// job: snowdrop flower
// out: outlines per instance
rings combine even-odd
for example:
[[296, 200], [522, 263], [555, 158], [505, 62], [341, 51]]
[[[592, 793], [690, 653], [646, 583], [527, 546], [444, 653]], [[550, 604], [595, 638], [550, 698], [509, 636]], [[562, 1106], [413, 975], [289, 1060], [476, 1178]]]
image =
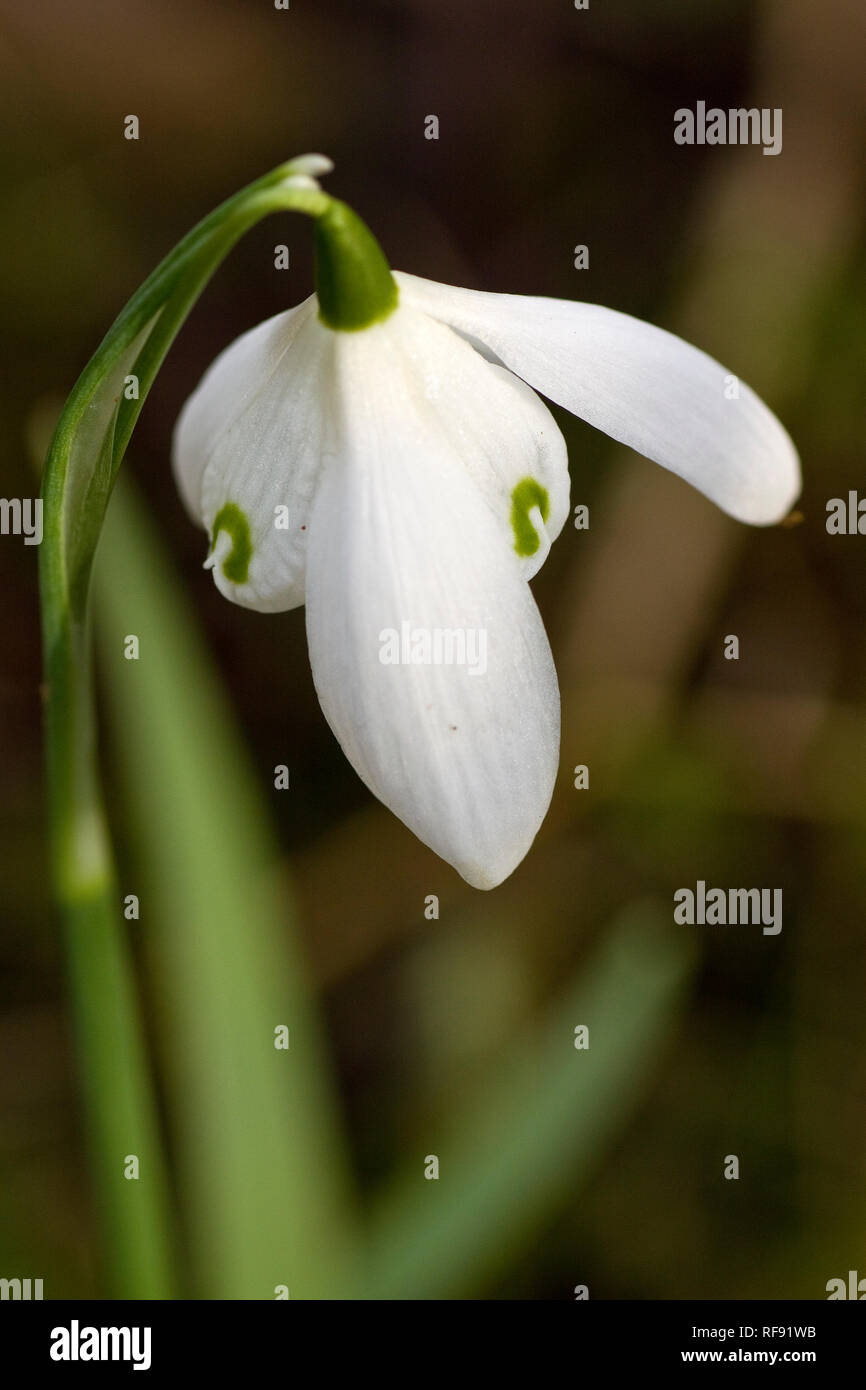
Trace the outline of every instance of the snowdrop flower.
[[453, 288], [391, 271], [375, 239], [350, 209], [319, 190], [314, 176], [331, 166], [314, 155], [300, 165], [315, 219], [316, 294], [246, 333], [220, 355], [185, 406], [174, 434], [174, 466], [183, 501], [211, 539], [207, 563], [222, 594], [240, 605], [271, 614], [304, 604], [312, 674], [324, 714], [354, 768], [372, 792], [473, 886], [492, 889], [511, 873], [527, 852], [548, 808], [559, 766], [559, 693], [549, 642], [529, 585], [569, 515], [569, 484], [564, 439], [536, 391], [685, 479], [738, 520], [764, 526], [783, 519], [800, 489], [797, 453], [779, 421], [744, 384], [733, 400], [726, 371], [702, 352], [659, 328], [596, 305]]

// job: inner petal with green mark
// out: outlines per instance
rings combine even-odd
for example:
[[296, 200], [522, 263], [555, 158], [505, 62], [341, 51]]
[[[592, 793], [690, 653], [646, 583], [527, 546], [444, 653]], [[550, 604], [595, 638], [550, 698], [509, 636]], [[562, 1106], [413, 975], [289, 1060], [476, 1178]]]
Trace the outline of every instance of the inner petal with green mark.
[[512, 491], [511, 524], [515, 539], [514, 548], [519, 556], [526, 557], [534, 555], [538, 550], [541, 540], [531, 513], [537, 508], [543, 523], [547, 523], [550, 507], [548, 491], [533, 477], [527, 476], [519, 481]]
[[229, 502], [222, 506], [214, 519], [211, 535], [211, 551], [205, 566], [209, 568], [216, 563], [216, 544], [219, 533], [223, 531], [227, 533], [233, 545], [221, 565], [223, 576], [232, 583], [240, 585], [248, 581], [249, 567], [253, 552], [249, 523], [245, 514], [235, 503]]

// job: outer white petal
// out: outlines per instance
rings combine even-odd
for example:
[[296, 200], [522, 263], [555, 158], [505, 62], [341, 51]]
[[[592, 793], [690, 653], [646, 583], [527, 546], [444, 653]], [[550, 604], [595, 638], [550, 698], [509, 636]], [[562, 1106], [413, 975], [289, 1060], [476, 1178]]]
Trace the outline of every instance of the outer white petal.
[[[210, 560], [218, 588], [233, 601], [261, 611], [279, 611], [303, 604], [307, 527], [325, 439], [324, 365], [332, 348], [332, 337], [317, 321], [313, 296], [295, 309], [266, 321], [236, 340], [218, 357], [184, 407], [175, 430], [172, 455], [177, 483], [189, 512], [210, 533], [222, 506], [233, 502], [249, 520], [252, 555], [246, 583], [233, 583], [222, 570], [233, 545], [227, 531], [219, 531]], [[276, 508], [288, 508], [288, 529], [281, 524], [286, 514]]]
[[[477, 461], [504, 429], [523, 435], [525, 397], [514, 397], [508, 421], [502, 422], [501, 376], [475, 355], [479, 368], [466, 383], [464, 346], [434, 323], [401, 307], [386, 322], [359, 333], [336, 335], [337, 452], [328, 458], [313, 506], [307, 568], [307, 628], [314, 682], [325, 714], [350, 761], [369, 788], [421, 838], [477, 888], [492, 888], [509, 874], [527, 852], [549, 804], [558, 766], [559, 700], [554, 666], [542, 621], [511, 547], [510, 536], [465, 465], [466, 457]], [[436, 634], [452, 633], [452, 655], [463, 653], [466, 662], [387, 664], [380, 657], [397, 654], [404, 634], [426, 633], [434, 657]], [[471, 386], [471, 410], [465, 406], [467, 384]]]
[[597, 305], [544, 298], [487, 293], [451, 287], [397, 272], [403, 302], [425, 310], [492, 352], [500, 361], [550, 399], [687, 480], [735, 518], [755, 524], [773, 524], [786, 514], [800, 490], [800, 466], [794, 445], [776, 417], [744, 383], [738, 383], [739, 397], [730, 399], [733, 379], [715, 360], [670, 333], [629, 316]]

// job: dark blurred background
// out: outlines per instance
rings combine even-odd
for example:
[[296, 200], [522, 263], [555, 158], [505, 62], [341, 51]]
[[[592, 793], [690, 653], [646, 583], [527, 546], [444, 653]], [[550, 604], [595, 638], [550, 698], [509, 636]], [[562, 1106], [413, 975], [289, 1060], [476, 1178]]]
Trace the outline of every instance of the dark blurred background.
[[[579, 969], [621, 907], [649, 899], [668, 911], [675, 888], [707, 884], [783, 888], [784, 930], [774, 938], [753, 927], [693, 928], [701, 958], [693, 993], [627, 1124], [595, 1170], [482, 1293], [511, 1299], [568, 1298], [579, 1280], [598, 1298], [814, 1297], [864, 1259], [866, 659], [862, 537], [826, 534], [826, 501], [864, 485], [864, 175], [866, 12], [859, 0], [594, 1], [582, 12], [565, 0], [404, 0], [259, 3], [79, 0], [23, 5], [0, 3], [0, 289], [4, 350], [0, 403], [1, 495], [33, 496], [33, 444], [129, 294], [191, 225], [236, 188], [293, 155], [315, 149], [336, 161], [326, 185], [369, 221], [395, 268], [469, 287], [594, 300], [681, 332], [751, 384], [783, 419], [802, 453], [805, 482], [799, 524], [758, 531], [738, 527], [678, 480], [558, 411], [569, 444], [573, 501], [590, 505], [590, 530], [566, 528], [534, 586], [553, 643], [563, 694], [562, 779], [549, 818], [525, 864], [493, 895], [475, 893], [368, 795], [321, 717], [309, 674], [302, 611], [268, 618], [227, 605], [201, 570], [205, 542], [183, 513], [168, 470], [172, 422], [207, 364], [235, 335], [311, 292], [311, 235], [303, 218], [269, 218], [248, 235], [215, 277], [178, 339], [145, 407], [127, 460], [158, 521], [222, 673], [266, 791], [276, 762], [292, 765], [291, 795], [269, 794], [336, 1060], [359, 1188], [371, 1193], [497, 1063], [513, 1032], [543, 1020], [562, 978]], [[0, 537], [2, 845], [0, 852], [0, 1218], [4, 1274], [50, 1269], [56, 1293], [98, 1293], [75, 1069], [56, 921], [48, 890], [41, 766], [36, 548]], [[679, 147], [673, 141], [673, 111], [696, 104], [783, 108], [784, 148], [774, 159], [754, 147]], [[727, 1153], [741, 1155], [740, 1182], [720, 1179]], [[590, 790], [574, 791], [571, 767], [589, 765]], [[289, 244], [291, 270], [274, 269], [274, 244]], [[426, 894], [440, 895], [440, 921], [424, 921]], [[740, 661], [723, 659], [726, 634], [740, 636]], [[140, 140], [122, 138], [128, 113], [140, 117]], [[589, 269], [574, 269], [575, 245], [589, 246]], [[439, 141], [423, 138], [427, 115], [439, 116]]]

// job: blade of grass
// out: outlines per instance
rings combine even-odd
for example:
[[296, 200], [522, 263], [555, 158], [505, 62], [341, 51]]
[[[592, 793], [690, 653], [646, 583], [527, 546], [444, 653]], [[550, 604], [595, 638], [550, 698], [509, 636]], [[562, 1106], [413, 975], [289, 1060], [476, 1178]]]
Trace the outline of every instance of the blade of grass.
[[[112, 498], [94, 574], [94, 600], [102, 670], [137, 855], [135, 891], [141, 893], [141, 930], [147, 941], [166, 1048], [170, 1105], [180, 1142], [184, 1211], [190, 1229], [195, 1295], [216, 1298], [273, 1298], [276, 1285], [288, 1285], [292, 1298], [328, 1297], [345, 1284], [344, 1258], [351, 1232], [346, 1173], [321, 1039], [291, 926], [291, 904], [277, 899], [274, 850], [257, 784], [238, 741], [222, 690], [152, 529], [125, 479]], [[127, 633], [139, 636], [140, 660], [124, 660], [122, 644]], [[283, 1024], [291, 1030], [289, 1051], [276, 1050], [273, 1030]]]
[[[510, 1259], [515, 1258], [561, 1199], [585, 1181], [634, 1108], [650, 1078], [661, 1047], [672, 1026], [688, 976], [692, 952], [687, 938], [670, 930], [670, 919], [654, 906], [634, 905], [616, 922], [589, 967], [554, 1010], [541, 1036], [515, 1054], [478, 1104], [450, 1132], [429, 1143], [441, 1161], [439, 1181], [424, 1180], [421, 1154], [382, 1198], [372, 1229], [371, 1253], [362, 1295], [369, 1299], [451, 1299], [471, 1296]], [[581, 1023], [589, 1026], [589, 1049], [574, 1049], [574, 1028]]]

